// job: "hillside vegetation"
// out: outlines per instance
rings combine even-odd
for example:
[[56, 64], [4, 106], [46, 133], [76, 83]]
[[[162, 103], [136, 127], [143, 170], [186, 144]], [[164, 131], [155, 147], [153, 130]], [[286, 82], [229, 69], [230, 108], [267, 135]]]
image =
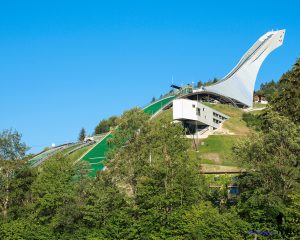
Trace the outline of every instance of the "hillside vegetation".
[[[251, 134], [254, 130], [249, 127], [243, 116], [245, 113], [244, 111], [238, 108], [228, 105], [217, 104], [213, 104], [205, 103], [206, 105], [219, 111], [231, 117], [223, 123], [221, 134], [220, 132], [209, 136], [206, 139], [202, 139], [196, 142], [197, 147], [195, 146], [195, 142], [192, 140], [190, 140], [190, 147], [188, 151], [191, 158], [197, 160], [201, 165], [204, 171], [239, 171], [238, 164], [234, 159], [233, 154], [232, 148], [237, 142]], [[172, 109], [168, 109], [151, 121], [159, 121], [163, 119], [172, 122]]]
[[[153, 121], [149, 121], [149, 115], [138, 109], [128, 110], [120, 119], [120, 124], [111, 141], [115, 146], [108, 155], [106, 171], [99, 171], [95, 178], [87, 177], [86, 167], [81, 161], [74, 165], [74, 161], [86, 149], [82, 149], [68, 157], [58, 154], [38, 168], [30, 168], [26, 162], [25, 154], [27, 147], [21, 140], [21, 136], [18, 132], [5, 130], [0, 135], [0, 239], [7, 240], [63, 240], [76, 239], [83, 240], [124, 239], [174, 239], [178, 240], [193, 239], [252, 239], [257, 236], [249, 235], [249, 231], [265, 234], [270, 232], [271, 236], [258, 236], [257, 239], [271, 238], [276, 239], [299, 239], [300, 233], [300, 157], [300, 130], [298, 105], [300, 89], [300, 59], [291, 71], [279, 81], [280, 89], [284, 89], [257, 120], [234, 120], [244, 126], [244, 121], [256, 130], [249, 130], [251, 134], [238, 132], [234, 135], [216, 135], [203, 140], [205, 144], [199, 144], [199, 153], [203, 155], [218, 152], [222, 163], [234, 167], [226, 160], [229, 153], [245, 171], [241, 174], [230, 176], [205, 176], [201, 171], [201, 158], [191, 156], [192, 142], [184, 137], [184, 129], [178, 124], [172, 124], [169, 110]], [[234, 143], [235, 137], [241, 139]], [[217, 137], [226, 137], [222, 141]], [[232, 152], [227, 151], [233, 146]]]
[[232, 134], [245, 136], [250, 134], [251, 130], [247, 125], [243, 118], [244, 111], [243, 110], [236, 107], [231, 106], [231, 105], [218, 104], [214, 104], [204, 103], [208, 106], [229, 116], [230, 118], [224, 122], [223, 127], [224, 128], [229, 130]]

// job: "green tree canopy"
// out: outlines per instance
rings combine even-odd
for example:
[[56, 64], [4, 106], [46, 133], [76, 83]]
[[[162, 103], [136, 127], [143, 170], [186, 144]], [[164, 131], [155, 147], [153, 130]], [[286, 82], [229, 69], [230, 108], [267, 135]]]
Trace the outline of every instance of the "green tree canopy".
[[291, 201], [290, 195], [300, 190], [299, 186], [300, 172], [300, 126], [293, 123], [287, 118], [282, 116], [275, 112], [269, 111], [263, 116], [263, 120], [260, 132], [255, 134], [235, 147], [234, 152], [238, 161], [241, 162], [242, 167], [247, 169], [247, 174], [240, 180], [241, 195], [240, 210], [243, 217], [253, 224], [257, 228], [264, 228], [268, 229], [273, 228], [281, 230], [282, 222], [286, 216], [285, 209], [290, 205]]
[[272, 100], [270, 104], [272, 109], [287, 117], [293, 121], [299, 124], [300, 120], [300, 59], [297, 60], [292, 69], [286, 73], [282, 76], [279, 82], [279, 90]]
[[83, 141], [84, 140], [86, 136], [86, 132], [84, 128], [83, 127], [80, 131], [78, 139], [79, 141]]
[[277, 93], [278, 95], [279, 87], [279, 83], [278, 83], [273, 80], [272, 81], [264, 83], [263, 82], [260, 86], [260, 89], [255, 93], [258, 94], [265, 96], [268, 101], [270, 101]]
[[107, 119], [105, 119], [101, 121], [100, 122], [96, 127], [94, 131], [95, 134], [99, 134], [106, 133], [110, 131], [110, 128], [114, 127], [118, 125], [118, 117], [114, 116], [111, 117]]
[[6, 129], [7, 130], [3, 130], [0, 134], [0, 160], [20, 160], [25, 157], [26, 151], [29, 150], [29, 149], [25, 143], [21, 141], [22, 135], [18, 132], [16, 130]]

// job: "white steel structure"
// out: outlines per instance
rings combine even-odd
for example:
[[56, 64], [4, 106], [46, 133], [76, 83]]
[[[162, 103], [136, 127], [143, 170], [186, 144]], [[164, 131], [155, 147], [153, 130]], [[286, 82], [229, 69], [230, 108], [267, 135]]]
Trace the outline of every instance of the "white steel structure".
[[285, 30], [281, 30], [275, 31], [268, 32], [258, 39], [256, 43], [251, 47], [241, 59], [237, 65], [233, 69], [233, 70], [220, 81], [213, 85], [202, 88], [205, 92], [214, 93], [220, 96], [224, 96], [234, 100], [243, 105], [252, 106], [253, 100], [253, 96], [254, 88], [258, 72], [263, 62], [268, 55], [275, 49], [282, 45], [285, 33]]

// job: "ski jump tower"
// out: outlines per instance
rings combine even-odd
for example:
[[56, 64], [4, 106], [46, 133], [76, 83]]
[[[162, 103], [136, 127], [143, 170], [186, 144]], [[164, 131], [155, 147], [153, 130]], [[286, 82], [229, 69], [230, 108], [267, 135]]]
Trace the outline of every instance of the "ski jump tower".
[[274, 50], [283, 44], [284, 34], [285, 36], [285, 30], [274, 31], [268, 32], [259, 38], [255, 43], [245, 54], [234, 68], [220, 81], [212, 85], [196, 90], [194, 94], [204, 95], [208, 93], [210, 97], [214, 97], [218, 100], [226, 98], [233, 102], [237, 105], [242, 106], [252, 106], [253, 100], [253, 96], [254, 88], [258, 72], [263, 62], [268, 55]]
[[212, 85], [202, 87], [180, 97], [173, 101], [173, 120], [181, 121], [185, 127], [193, 134], [201, 135], [209, 128], [216, 129], [229, 117], [201, 103], [208, 101], [230, 104], [240, 107], [248, 107], [253, 105], [253, 96], [254, 88], [258, 72], [265, 58], [275, 49], [282, 45], [285, 33], [285, 30], [268, 32], [258, 39], [255, 43], [245, 54], [231, 72], [225, 76], [222, 80]]

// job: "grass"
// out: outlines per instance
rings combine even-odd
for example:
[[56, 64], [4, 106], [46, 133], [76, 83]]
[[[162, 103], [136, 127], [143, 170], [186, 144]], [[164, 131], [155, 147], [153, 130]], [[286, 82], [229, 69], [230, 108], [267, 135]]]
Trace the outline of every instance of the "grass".
[[229, 130], [230, 134], [231, 133], [235, 135], [211, 135], [207, 138], [200, 141], [198, 153], [195, 150], [191, 149], [189, 155], [194, 158], [198, 156], [201, 161], [202, 166], [205, 171], [238, 171], [237, 164], [234, 160], [233, 155], [232, 149], [235, 143], [241, 139], [249, 135], [252, 131], [247, 125], [243, 118], [244, 111], [238, 108], [229, 105], [215, 104], [204, 103], [208, 106], [229, 116], [230, 118], [223, 123], [223, 128]]
[[198, 146], [198, 152], [191, 148], [189, 151], [189, 154], [191, 158], [197, 158], [201, 159], [201, 163], [203, 164], [207, 164], [227, 166], [236, 166], [236, 162], [233, 159], [232, 147], [233, 147], [235, 143], [242, 137], [238, 137], [233, 135], [212, 135], [205, 139], [201, 140], [199, 145]]
[[70, 154], [69, 156], [73, 161], [77, 161], [82, 155], [94, 146], [95, 145], [90, 145], [85, 147], [84, 147]]
[[159, 115], [155, 117], [152, 121], [158, 121], [162, 119], [165, 119], [171, 122], [173, 121], [173, 111], [171, 107], [170, 109], [168, 109], [164, 111], [162, 111]]
[[256, 110], [249, 112], [254, 115], [260, 115], [266, 111], [264, 110]]
[[71, 146], [73, 147], [69, 147], [59, 152], [62, 154], [65, 154], [74, 149], [79, 146]]
[[[71, 160], [75, 162], [76, 161], [86, 152], [94, 145], [90, 145], [85, 147], [84, 147], [74, 152], [69, 155], [66, 156], [71, 159]], [[73, 146], [75, 147], [71, 147], [63, 150], [64, 151], [59, 151], [48, 159], [47, 158], [47, 162], [52, 160], [58, 156], [60, 155], [61, 156], [65, 155], [66, 153], [70, 151], [76, 147], [78, 146]]]
[[258, 103], [254, 103], [253, 106], [253, 108], [262, 108], [267, 106], [267, 104]]
[[206, 103], [204, 104], [208, 106], [229, 116], [230, 118], [224, 122], [223, 127], [223, 128], [227, 129], [232, 133], [236, 135], [248, 135], [252, 132], [251, 131], [249, 127], [248, 128], [246, 123], [242, 118], [244, 111], [238, 108], [229, 105], [217, 104], [212, 104]]
[[225, 172], [229, 173], [236, 172], [241, 172], [241, 169], [239, 167], [235, 166], [225, 166], [221, 165], [205, 164], [201, 164], [201, 170], [203, 173], [216, 172]]
[[[223, 166], [225, 172], [230, 169], [235, 171], [238, 169], [234, 166], [238, 165], [234, 162], [233, 157], [232, 148], [236, 142], [250, 134], [251, 130], [246, 124], [242, 117], [244, 112], [240, 109], [230, 106], [226, 105], [214, 104], [207, 104], [208, 106], [213, 108], [229, 116], [231, 118], [224, 122], [223, 127], [227, 129], [235, 135], [212, 135], [205, 139], [201, 140], [198, 146], [198, 152], [192, 147], [193, 145], [191, 140], [191, 147], [188, 152], [190, 158], [195, 160], [199, 159], [205, 168], [206, 169], [211, 168], [220, 170]], [[155, 120], [163, 119], [167, 119], [172, 122], [172, 109], [168, 109], [160, 114]]]

